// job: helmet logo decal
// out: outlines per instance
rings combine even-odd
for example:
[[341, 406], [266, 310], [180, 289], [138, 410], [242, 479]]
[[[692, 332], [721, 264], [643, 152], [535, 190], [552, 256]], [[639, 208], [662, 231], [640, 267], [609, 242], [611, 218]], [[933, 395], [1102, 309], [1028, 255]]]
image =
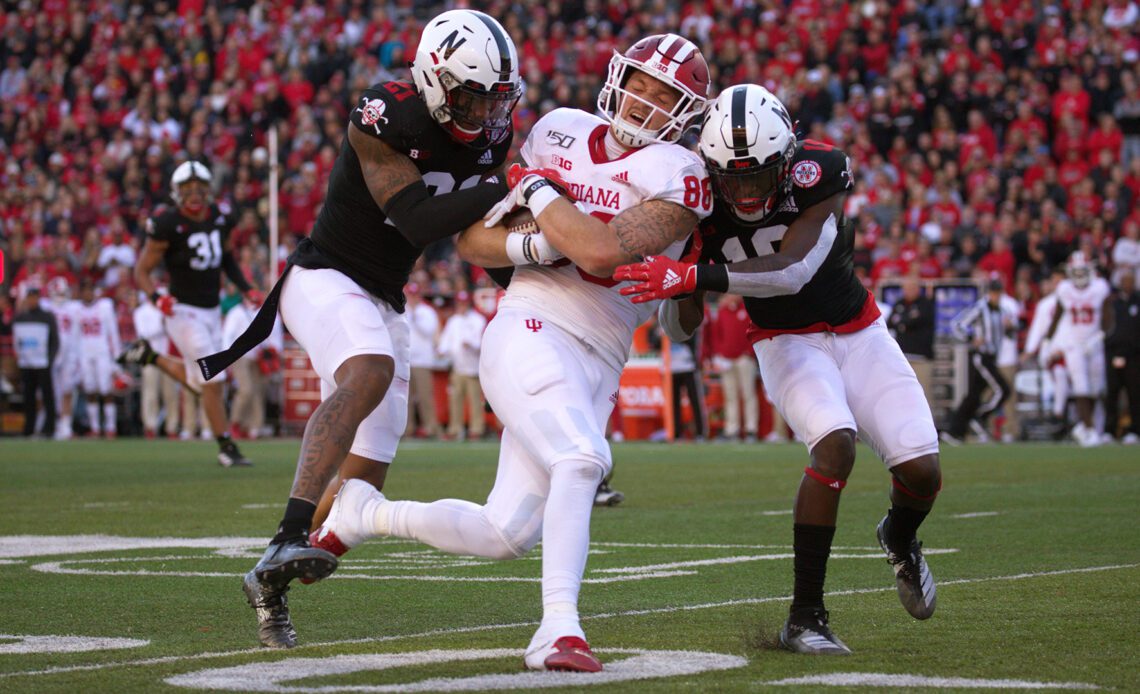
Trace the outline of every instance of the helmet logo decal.
[[443, 52], [443, 60], [448, 60], [455, 51], [466, 42], [466, 38], [458, 38], [459, 31], [457, 29], [443, 39], [435, 51], [439, 52]]
[[803, 160], [796, 164], [793, 170], [793, 177], [796, 184], [803, 188], [809, 188], [817, 184], [820, 180], [822, 176], [822, 170], [820, 166], [817, 162], [809, 160]]

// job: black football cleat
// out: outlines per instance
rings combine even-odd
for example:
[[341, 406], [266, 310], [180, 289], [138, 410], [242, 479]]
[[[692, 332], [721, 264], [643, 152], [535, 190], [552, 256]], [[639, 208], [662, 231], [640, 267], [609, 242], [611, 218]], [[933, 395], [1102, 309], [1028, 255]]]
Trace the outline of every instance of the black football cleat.
[[243, 590], [250, 605], [256, 611], [258, 622], [258, 635], [260, 643], [267, 648], [285, 649], [295, 647], [297, 640], [297, 635], [290, 618], [286, 594], [289, 589], [288, 585], [278, 587], [258, 579], [255, 570], [251, 570], [245, 576], [243, 583]]
[[796, 653], [814, 655], [849, 655], [853, 652], [829, 629], [829, 613], [822, 608], [812, 608], [797, 611], [789, 615], [779, 635], [779, 646]]
[[896, 551], [887, 544], [885, 527], [887, 520], [886, 515], [878, 524], [876, 532], [879, 543], [895, 573], [899, 598], [905, 609], [916, 619], [925, 620], [933, 615], [936, 605], [936, 584], [922, 553], [921, 544], [917, 539], [912, 539], [909, 547], [904, 551]]
[[621, 492], [612, 488], [606, 481], [603, 481], [597, 489], [594, 502], [594, 506], [615, 506], [621, 503], [625, 499], [625, 495]]
[[332, 574], [338, 566], [338, 558], [326, 550], [310, 546], [306, 536], [293, 540], [269, 545], [253, 571], [259, 581], [275, 586], [285, 586], [294, 579], [302, 578], [314, 581], [322, 579]]
[[227, 468], [232, 467], [245, 467], [252, 466], [252, 462], [241, 453], [236, 444], [231, 440], [227, 440], [219, 447], [218, 460], [220, 465]]
[[116, 362], [121, 366], [136, 365], [143, 366], [152, 364], [157, 360], [157, 355], [147, 340], [143, 339], [138, 339], [128, 345], [117, 357]]

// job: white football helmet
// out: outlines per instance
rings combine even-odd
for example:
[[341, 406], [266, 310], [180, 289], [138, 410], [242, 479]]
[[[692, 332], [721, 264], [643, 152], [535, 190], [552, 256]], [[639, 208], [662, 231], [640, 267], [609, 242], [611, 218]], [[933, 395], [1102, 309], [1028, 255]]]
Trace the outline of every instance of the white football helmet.
[[180, 206], [184, 205], [180, 187], [185, 183], [195, 180], [202, 181], [209, 187], [212, 183], [212, 175], [209, 169], [203, 164], [195, 160], [188, 160], [179, 165], [174, 171], [171, 177], [171, 198]]
[[71, 289], [68, 280], [62, 276], [57, 276], [48, 281], [47, 287], [48, 295], [55, 303], [63, 303], [67, 301], [71, 298]]
[[[647, 37], [637, 42], [622, 55], [615, 51], [610, 61], [606, 81], [598, 96], [597, 106], [602, 116], [612, 123], [611, 129], [615, 137], [624, 145], [634, 148], [641, 147], [653, 142], [676, 142], [681, 138], [686, 128], [694, 124], [704, 111], [709, 93], [710, 75], [707, 63], [697, 46], [689, 40], [675, 34], [661, 34]], [[665, 125], [654, 131], [644, 127], [660, 109], [625, 89], [631, 70], [638, 70], [678, 90], [682, 96], [667, 116]], [[640, 101], [651, 109], [642, 123], [632, 122], [621, 117], [624, 102], [628, 97]]]
[[1085, 288], [1091, 283], [1092, 277], [1092, 267], [1085, 255], [1082, 251], [1074, 251], [1070, 256], [1066, 265], [1066, 274], [1076, 287], [1081, 288]]
[[752, 221], [766, 217], [789, 192], [793, 181], [790, 172], [796, 149], [796, 140], [792, 122], [785, 107], [770, 91], [758, 85], [746, 84], [729, 87], [716, 98], [705, 117], [699, 141], [699, 151], [706, 164], [716, 196], [730, 205], [736, 216]]
[[482, 12], [460, 9], [445, 12], [432, 19], [423, 30], [412, 66], [413, 79], [432, 117], [459, 141], [474, 147], [484, 149], [503, 141], [512, 130], [511, 113], [523, 91], [516, 47], [507, 33], [496, 20]]

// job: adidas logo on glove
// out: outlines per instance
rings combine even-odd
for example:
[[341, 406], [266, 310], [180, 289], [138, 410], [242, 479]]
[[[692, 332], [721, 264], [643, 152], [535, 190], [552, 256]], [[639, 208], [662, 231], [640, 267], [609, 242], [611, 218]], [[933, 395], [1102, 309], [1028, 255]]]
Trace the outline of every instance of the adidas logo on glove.
[[683, 278], [671, 269], [667, 269], [664, 275], [664, 279], [661, 288], [666, 290], [681, 282]]

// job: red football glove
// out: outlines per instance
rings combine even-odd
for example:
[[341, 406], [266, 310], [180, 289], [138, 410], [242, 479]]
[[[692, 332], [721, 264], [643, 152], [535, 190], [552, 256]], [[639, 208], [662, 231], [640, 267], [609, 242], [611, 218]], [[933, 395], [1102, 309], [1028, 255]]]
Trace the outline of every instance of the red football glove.
[[548, 180], [559, 190], [560, 194], [574, 202], [576, 198], [570, 191], [570, 187], [562, 177], [559, 171], [550, 167], [540, 168], [529, 168], [517, 163], [511, 166], [507, 172], [507, 186], [513, 190], [526, 175], [533, 174], [540, 176]]
[[176, 300], [172, 295], [165, 294], [158, 297], [155, 302], [156, 307], [166, 316], [174, 316], [174, 307]]
[[257, 289], [251, 289], [244, 293], [244, 300], [251, 305], [260, 307], [264, 301], [264, 293]]
[[678, 261], [665, 256], [647, 256], [642, 262], [624, 265], [617, 268], [612, 279], [619, 281], [633, 281], [641, 283], [624, 287], [620, 291], [621, 295], [630, 296], [633, 303], [642, 303], [655, 300], [665, 299], [692, 292], [696, 290], [697, 268], [695, 264]]

